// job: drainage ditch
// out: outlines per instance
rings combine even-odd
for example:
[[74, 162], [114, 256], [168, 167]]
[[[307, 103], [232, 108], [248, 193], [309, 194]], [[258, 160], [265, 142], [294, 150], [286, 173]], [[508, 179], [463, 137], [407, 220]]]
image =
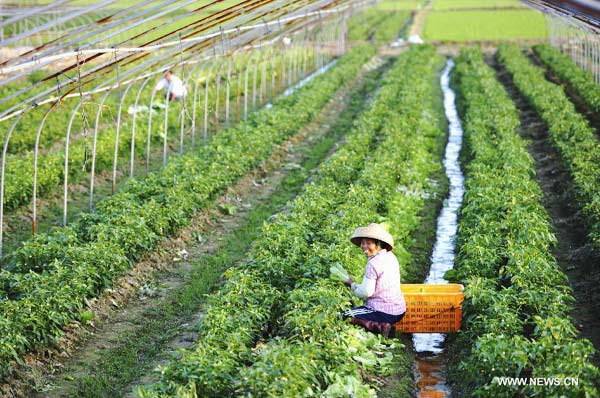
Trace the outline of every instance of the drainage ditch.
[[[458, 211], [461, 205], [464, 192], [464, 176], [459, 165], [459, 155], [462, 145], [463, 131], [456, 107], [454, 91], [450, 87], [450, 74], [455, 62], [449, 59], [440, 80], [444, 98], [444, 106], [446, 117], [449, 123], [449, 135], [443, 163], [448, 178], [450, 182], [449, 196], [446, 200], [437, 221], [436, 239], [431, 258], [431, 267], [424, 284], [434, 284], [449, 283], [444, 278], [445, 272], [453, 268], [455, 256], [454, 250], [458, 224]], [[451, 392], [446, 382], [446, 358], [443, 346], [445, 339], [445, 334], [435, 333], [419, 333], [413, 335], [413, 343], [416, 354], [416, 360], [415, 375], [417, 390], [416, 396], [420, 398], [451, 398]]]

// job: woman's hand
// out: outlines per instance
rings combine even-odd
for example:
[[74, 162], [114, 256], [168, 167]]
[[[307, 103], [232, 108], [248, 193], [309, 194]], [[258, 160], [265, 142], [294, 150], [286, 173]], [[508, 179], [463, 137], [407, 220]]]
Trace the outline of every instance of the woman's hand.
[[351, 287], [352, 283], [354, 283], [353, 279], [351, 278], [353, 277], [350, 277], [343, 283], [349, 287]]

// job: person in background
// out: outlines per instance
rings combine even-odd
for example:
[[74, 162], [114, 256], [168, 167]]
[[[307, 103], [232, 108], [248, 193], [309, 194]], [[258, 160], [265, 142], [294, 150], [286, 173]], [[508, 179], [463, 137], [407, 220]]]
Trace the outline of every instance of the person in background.
[[154, 92], [155, 91], [161, 90], [166, 88], [166, 99], [170, 101], [178, 100], [185, 97], [187, 94], [187, 90], [182, 80], [178, 77], [173, 74], [171, 70], [168, 70], [162, 79], [160, 79], [154, 88]]
[[372, 223], [365, 227], [360, 227], [355, 230], [350, 240], [354, 244], [360, 247], [368, 259], [362, 284], [355, 283], [351, 277], [344, 283], [351, 288], [355, 295], [366, 300], [363, 306], [354, 307], [344, 312], [344, 318], [350, 318], [352, 323], [361, 326], [367, 330], [388, 337], [394, 337], [395, 333], [394, 324], [402, 319], [406, 310], [406, 305], [404, 297], [401, 291], [399, 262], [393, 252], [393, 236], [379, 224]]

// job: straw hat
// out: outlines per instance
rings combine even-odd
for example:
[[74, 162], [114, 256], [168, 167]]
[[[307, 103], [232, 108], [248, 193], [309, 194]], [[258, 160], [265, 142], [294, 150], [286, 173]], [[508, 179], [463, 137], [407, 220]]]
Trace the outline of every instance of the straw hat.
[[389, 251], [392, 251], [394, 246], [393, 239], [392, 235], [381, 225], [376, 223], [372, 223], [365, 227], [360, 227], [356, 229], [350, 239], [353, 244], [360, 247], [360, 245], [362, 238], [368, 238], [378, 240], [383, 242], [389, 245]]

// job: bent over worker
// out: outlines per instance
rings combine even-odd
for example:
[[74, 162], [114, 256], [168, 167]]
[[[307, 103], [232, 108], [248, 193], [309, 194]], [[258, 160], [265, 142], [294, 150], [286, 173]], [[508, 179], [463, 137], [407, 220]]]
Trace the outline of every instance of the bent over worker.
[[401, 291], [400, 280], [400, 270], [398, 261], [393, 252], [393, 236], [379, 224], [373, 223], [365, 227], [360, 227], [355, 230], [350, 240], [354, 244], [360, 247], [368, 259], [362, 284], [355, 283], [351, 277], [344, 283], [352, 289], [355, 295], [366, 300], [364, 305], [347, 310], [344, 314], [344, 318], [351, 318], [351, 323], [362, 326], [366, 330], [381, 334], [385, 337], [394, 337], [395, 331], [394, 324], [402, 319], [406, 310], [406, 305], [404, 297]]
[[182, 80], [178, 77], [173, 74], [171, 70], [168, 70], [165, 74], [163, 78], [159, 80], [154, 88], [154, 92], [155, 91], [161, 90], [166, 88], [166, 99], [170, 101], [181, 99], [187, 95], [187, 90]]

